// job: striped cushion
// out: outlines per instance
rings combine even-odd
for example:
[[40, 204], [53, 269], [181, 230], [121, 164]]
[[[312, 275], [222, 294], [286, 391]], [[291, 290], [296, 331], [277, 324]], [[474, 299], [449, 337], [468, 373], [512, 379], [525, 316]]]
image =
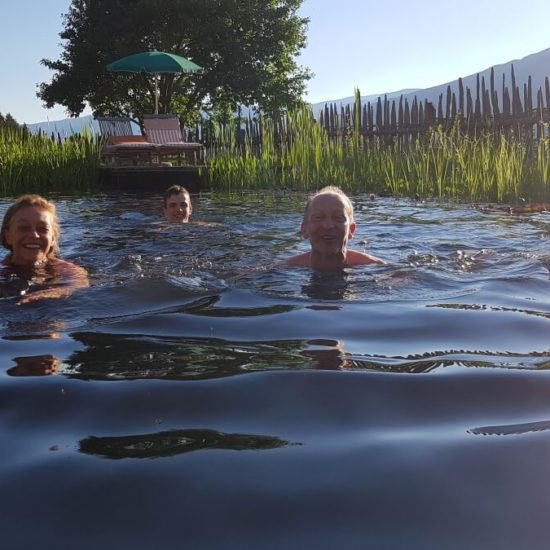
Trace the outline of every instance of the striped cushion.
[[146, 128], [145, 132], [149, 141], [153, 143], [159, 144], [172, 143], [182, 143], [182, 138], [181, 131], [176, 129], [156, 129]]

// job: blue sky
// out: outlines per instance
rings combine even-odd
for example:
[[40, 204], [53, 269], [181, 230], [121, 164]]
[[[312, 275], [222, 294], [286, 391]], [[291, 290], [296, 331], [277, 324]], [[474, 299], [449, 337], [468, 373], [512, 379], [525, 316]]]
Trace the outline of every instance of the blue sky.
[[[301, 10], [302, 15], [310, 18], [307, 48], [300, 57], [300, 63], [310, 68], [315, 74], [308, 87], [308, 101], [316, 102], [352, 96], [356, 86], [363, 95], [391, 92], [407, 88], [424, 88], [443, 83], [480, 71], [491, 66], [529, 55], [550, 47], [550, 0], [461, 0], [452, 4], [437, 0], [338, 0], [304, 0]], [[44, 109], [36, 95], [36, 84], [51, 79], [51, 73], [38, 63], [42, 57], [58, 59], [61, 48], [58, 34], [62, 29], [61, 14], [67, 11], [71, 0], [0, 0], [2, 19], [0, 37], [0, 66], [2, 73], [0, 89], [0, 113], [10, 112], [19, 122], [33, 123], [66, 118], [63, 108]]]

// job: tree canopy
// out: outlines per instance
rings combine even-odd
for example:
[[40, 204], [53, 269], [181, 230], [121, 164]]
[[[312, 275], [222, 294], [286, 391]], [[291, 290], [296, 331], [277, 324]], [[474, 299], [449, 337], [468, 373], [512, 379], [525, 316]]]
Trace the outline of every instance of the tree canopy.
[[40, 84], [38, 94], [47, 107], [62, 104], [71, 116], [78, 116], [88, 103], [96, 115], [128, 115], [140, 117], [142, 113], [153, 112], [154, 98], [154, 81], [151, 75], [106, 72], [106, 65], [127, 55], [144, 51], [164, 51], [184, 56], [204, 68], [201, 73], [177, 75], [163, 74], [159, 80], [159, 112], [175, 112], [188, 121], [201, 110], [233, 110], [238, 104], [252, 106], [270, 112], [300, 104], [310, 72], [297, 64], [295, 58], [304, 46], [308, 19], [297, 14], [302, 0], [73, 0], [68, 12], [64, 17], [64, 29], [60, 34], [64, 48], [58, 60], [43, 59], [41, 63], [55, 72], [51, 81]]
[[10, 128], [15, 129], [21, 127], [9, 112], [5, 116], [0, 113], [0, 129], [6, 128]]

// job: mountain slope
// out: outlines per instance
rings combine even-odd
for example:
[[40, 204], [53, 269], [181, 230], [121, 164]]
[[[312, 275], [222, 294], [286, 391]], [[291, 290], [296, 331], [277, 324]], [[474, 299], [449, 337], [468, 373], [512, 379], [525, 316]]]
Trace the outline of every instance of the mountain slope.
[[[502, 81], [503, 75], [507, 86], [511, 85], [511, 72], [513, 64], [516, 83], [520, 88], [520, 94], [523, 98], [523, 84], [527, 82], [530, 75], [532, 79], [533, 96], [536, 97], [536, 92], [540, 86], [544, 91], [544, 81], [546, 76], [550, 76], [550, 47], [540, 52], [529, 55], [521, 59], [493, 66], [495, 77], [495, 90], [501, 99]], [[375, 103], [378, 98], [387, 95], [388, 99], [398, 99], [401, 95], [411, 103], [415, 95], [419, 101], [429, 100], [436, 107], [441, 93], [445, 101], [448, 86], [452, 87], [451, 91], [458, 95], [458, 77], [456, 80], [421, 90], [406, 90], [377, 95], [361, 96], [363, 105], [368, 102]], [[354, 96], [338, 100], [316, 103], [311, 106], [316, 117], [321, 109], [327, 104], [335, 103], [337, 106], [349, 104], [354, 102]], [[462, 77], [464, 88], [470, 88], [475, 100], [477, 73]], [[484, 76], [486, 88], [489, 90], [491, 67], [479, 72], [480, 83]]]

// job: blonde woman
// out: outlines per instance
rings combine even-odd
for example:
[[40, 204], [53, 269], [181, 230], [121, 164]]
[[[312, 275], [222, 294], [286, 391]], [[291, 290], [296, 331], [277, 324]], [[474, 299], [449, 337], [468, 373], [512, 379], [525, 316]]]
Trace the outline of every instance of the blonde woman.
[[[59, 258], [59, 236], [60, 230], [55, 205], [39, 195], [32, 194], [21, 196], [9, 207], [4, 216], [1, 229], [1, 243], [9, 252], [2, 262], [1, 274], [6, 277], [13, 276], [26, 280], [29, 287], [21, 292], [20, 304], [27, 303], [46, 298], [61, 298], [70, 296], [75, 289], [89, 287], [88, 273], [83, 268]], [[41, 286], [33, 292], [32, 286]]]

